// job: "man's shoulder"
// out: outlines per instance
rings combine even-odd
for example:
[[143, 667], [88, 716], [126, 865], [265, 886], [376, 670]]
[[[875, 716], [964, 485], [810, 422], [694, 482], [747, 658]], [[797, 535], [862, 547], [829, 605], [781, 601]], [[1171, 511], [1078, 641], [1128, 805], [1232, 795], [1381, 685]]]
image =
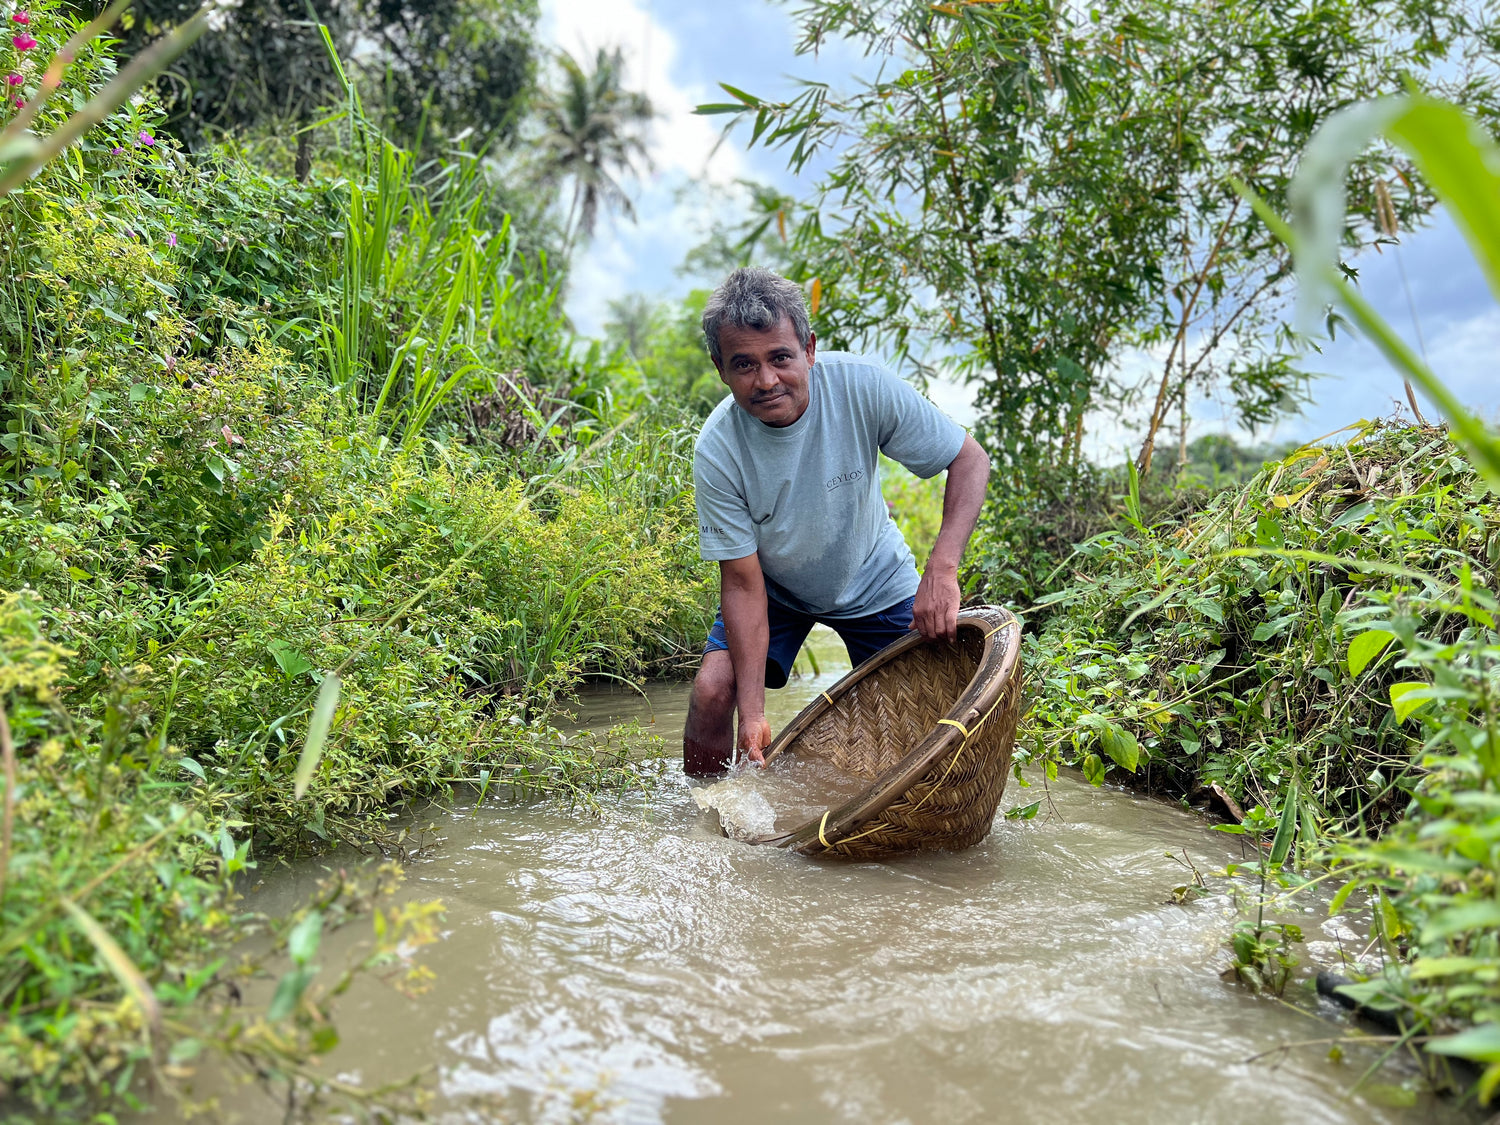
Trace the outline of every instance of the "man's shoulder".
[[724, 399], [712, 410], [701, 426], [695, 441], [695, 454], [701, 456], [706, 453], [711, 454], [734, 440], [733, 433], [734, 428], [731, 414], [734, 404], [732, 396], [726, 395]]
[[814, 369], [828, 381], [851, 383], [895, 377], [889, 367], [874, 357], [856, 353], [837, 351], [819, 351]]

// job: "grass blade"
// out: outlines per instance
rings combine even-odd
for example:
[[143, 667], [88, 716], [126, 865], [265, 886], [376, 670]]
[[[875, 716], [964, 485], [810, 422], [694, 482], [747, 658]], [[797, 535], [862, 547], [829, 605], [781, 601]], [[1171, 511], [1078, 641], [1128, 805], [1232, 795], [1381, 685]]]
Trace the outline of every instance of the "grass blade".
[[321, 758], [326, 738], [340, 697], [341, 681], [337, 673], [329, 673], [322, 681], [309, 725], [307, 736], [297, 766], [294, 781], [294, 798], [300, 800], [304, 795]]
[[148, 982], [135, 964], [97, 920], [69, 898], [62, 898], [62, 904], [79, 928], [95, 947], [107, 966], [142, 1012], [154, 1037], [160, 1040], [161, 1026], [161, 1012], [159, 1002]]

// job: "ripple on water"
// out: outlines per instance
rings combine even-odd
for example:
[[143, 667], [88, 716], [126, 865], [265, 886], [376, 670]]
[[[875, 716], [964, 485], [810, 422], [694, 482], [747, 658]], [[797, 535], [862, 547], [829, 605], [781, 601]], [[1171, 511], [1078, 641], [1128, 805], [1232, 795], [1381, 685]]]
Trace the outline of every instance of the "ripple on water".
[[[623, 804], [591, 822], [554, 808], [489, 805], [443, 816], [444, 846], [409, 867], [408, 893], [448, 904], [445, 938], [423, 956], [439, 976], [433, 994], [415, 1002], [363, 982], [340, 1008], [344, 1044], [327, 1060], [331, 1071], [358, 1071], [368, 1081], [395, 1079], [427, 1064], [436, 1068], [440, 1121], [493, 1121], [500, 1105], [523, 1121], [566, 1121], [594, 1096], [601, 1121], [703, 1123], [1194, 1122], [1464, 1122], [1465, 1116], [1430, 1099], [1405, 1112], [1344, 1095], [1375, 1054], [1355, 1049], [1343, 1067], [1326, 1062], [1321, 1046], [1292, 1051], [1278, 1066], [1244, 1061], [1278, 1044], [1336, 1034], [1342, 1029], [1220, 981], [1233, 905], [1222, 895], [1179, 906], [1166, 901], [1187, 873], [1170, 851], [1210, 871], [1239, 855], [1234, 842], [1178, 809], [1061, 778], [1049, 787], [1050, 819], [999, 823], [987, 841], [963, 854], [910, 857], [878, 865], [818, 862], [721, 838], [677, 774], [647, 813]], [[653, 694], [658, 716], [682, 710], [671, 687]], [[1034, 800], [1035, 790], [1009, 794], [1016, 804]], [[807, 697], [832, 681], [804, 682]]]

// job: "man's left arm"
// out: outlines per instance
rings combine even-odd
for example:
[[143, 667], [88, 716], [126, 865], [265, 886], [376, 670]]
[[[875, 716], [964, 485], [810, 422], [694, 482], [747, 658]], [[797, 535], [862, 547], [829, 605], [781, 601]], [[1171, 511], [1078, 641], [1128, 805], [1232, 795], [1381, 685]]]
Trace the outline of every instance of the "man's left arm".
[[958, 565], [977, 521], [985, 496], [991, 463], [984, 450], [971, 435], [966, 435], [958, 453], [948, 467], [940, 530], [920, 580], [914, 603], [913, 625], [924, 637], [956, 640], [957, 618], [961, 600], [957, 579]]

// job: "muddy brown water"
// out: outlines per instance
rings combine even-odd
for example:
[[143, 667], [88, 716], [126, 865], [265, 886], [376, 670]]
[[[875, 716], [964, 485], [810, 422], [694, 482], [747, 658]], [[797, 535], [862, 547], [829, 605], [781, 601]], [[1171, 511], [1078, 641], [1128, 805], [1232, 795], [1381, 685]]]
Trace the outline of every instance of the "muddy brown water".
[[[859, 864], [819, 862], [722, 838], [675, 769], [652, 802], [623, 801], [595, 820], [553, 806], [493, 800], [432, 815], [442, 843], [408, 864], [407, 893], [446, 904], [443, 938], [420, 955], [437, 976], [431, 993], [412, 1000], [373, 980], [362, 980], [337, 1007], [342, 1044], [321, 1063], [327, 1073], [373, 1086], [425, 1069], [432, 1119], [445, 1122], [801, 1123], [1102, 1122], [1463, 1122], [1473, 1118], [1419, 1090], [1412, 1067], [1387, 1062], [1361, 1092], [1348, 1092], [1379, 1049], [1346, 1046], [1342, 1063], [1329, 1060], [1326, 1043], [1276, 1048], [1341, 1035], [1348, 1024], [1294, 983], [1287, 1003], [1258, 998], [1220, 978], [1236, 908], [1225, 891], [1179, 906], [1168, 901], [1189, 873], [1169, 852], [1210, 873], [1239, 856], [1237, 842], [1181, 808], [1061, 777], [1049, 787], [1052, 812], [1029, 822], [1000, 819], [985, 842], [968, 851]], [[613, 690], [585, 693], [576, 719], [587, 728], [636, 717], [675, 746], [685, 711], [686, 685], [662, 685], [641, 695]], [[247, 901], [256, 910], [290, 910], [328, 861], [269, 873]], [[785, 722], [840, 674], [824, 638], [822, 670], [770, 695], [773, 727]], [[1313, 907], [1300, 919], [1323, 960], [1354, 937]], [[228, 1097], [224, 1119], [270, 1120], [274, 1106], [251, 1088]], [[1029, 803], [1043, 792], [1010, 783], [1003, 808]]]

